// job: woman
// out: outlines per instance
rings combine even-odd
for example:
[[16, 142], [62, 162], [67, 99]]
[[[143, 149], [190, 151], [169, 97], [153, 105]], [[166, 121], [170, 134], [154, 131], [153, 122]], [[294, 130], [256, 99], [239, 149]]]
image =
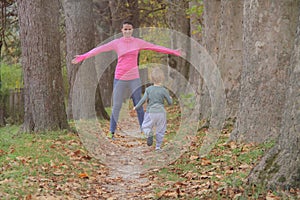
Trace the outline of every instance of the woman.
[[[139, 74], [138, 63], [138, 55], [140, 50], [150, 50], [166, 54], [170, 54], [180, 56], [181, 54], [179, 50], [174, 50], [164, 47], [152, 44], [141, 39], [132, 36], [133, 30], [133, 24], [129, 21], [123, 21], [121, 32], [122, 30], [123, 37], [114, 40], [110, 42], [103, 45], [97, 47], [93, 49], [88, 52], [81, 55], [76, 55], [72, 62], [74, 65], [86, 59], [96, 55], [103, 52], [111, 51], [115, 51], [118, 56], [118, 60], [117, 65], [115, 70], [113, 92], [113, 106], [112, 113], [110, 121], [110, 129], [109, 138], [114, 139], [114, 135], [116, 128], [122, 104], [124, 92], [127, 87], [130, 89], [131, 98], [132, 98], [134, 106], [138, 103], [141, 98], [141, 82]], [[144, 111], [142, 107], [136, 110], [140, 127], [142, 126], [144, 115]]]

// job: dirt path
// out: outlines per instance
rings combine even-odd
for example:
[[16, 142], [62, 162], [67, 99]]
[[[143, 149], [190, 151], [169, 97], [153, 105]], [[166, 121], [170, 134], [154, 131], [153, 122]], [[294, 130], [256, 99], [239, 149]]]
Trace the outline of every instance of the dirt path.
[[118, 128], [115, 134], [116, 140], [107, 139], [107, 127], [99, 133], [99, 129], [104, 128], [96, 121], [78, 121], [76, 125], [80, 133], [81, 140], [90, 153], [98, 160], [109, 168], [109, 172], [102, 186], [105, 192], [104, 199], [154, 199], [155, 194], [153, 182], [147, 178], [149, 177], [148, 171], [156, 170], [176, 160], [182, 153], [181, 145], [174, 143], [168, 145], [165, 143], [163, 147], [163, 151], [159, 153], [155, 151], [155, 139], [152, 147], [147, 146], [145, 136], [141, 133], [136, 115], [135, 113], [130, 112], [127, 105], [122, 108], [118, 125]]
[[[141, 133], [136, 115], [131, 112], [131, 114], [126, 106], [125, 109], [122, 109], [118, 126], [119, 128], [116, 132], [116, 141], [109, 141], [114, 145], [110, 152], [107, 152], [106, 163], [109, 168], [109, 174], [105, 185], [103, 185], [111, 199], [153, 199], [155, 195], [153, 191], [151, 191], [151, 183], [147, 176], [147, 168], [144, 166], [151, 153], [153, 157], [157, 154], [154, 150], [154, 147], [147, 146], [145, 136]], [[146, 157], [145, 154], [149, 154]]]
[[79, 131], [81, 139], [84, 145], [92, 155], [109, 168], [109, 172], [102, 186], [104, 193], [103, 195], [104, 199], [153, 199], [154, 195], [151, 183], [146, 174], [149, 170], [150, 166], [153, 169], [152, 163], [160, 153], [155, 152], [154, 145], [150, 147], [146, 144], [146, 137], [141, 133], [136, 115], [129, 112], [128, 106], [123, 106], [124, 108], [121, 112], [118, 128], [115, 134], [116, 141], [106, 138], [107, 131], [102, 130], [100, 135], [98, 130], [102, 126], [96, 121], [77, 121], [76, 126]]

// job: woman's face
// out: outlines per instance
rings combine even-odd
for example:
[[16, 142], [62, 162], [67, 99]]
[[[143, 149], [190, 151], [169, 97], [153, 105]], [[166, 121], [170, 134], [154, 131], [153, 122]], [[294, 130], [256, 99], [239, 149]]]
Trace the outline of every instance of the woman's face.
[[133, 26], [129, 24], [123, 24], [122, 30], [121, 28], [124, 37], [128, 37], [127, 38], [132, 36], [133, 30]]

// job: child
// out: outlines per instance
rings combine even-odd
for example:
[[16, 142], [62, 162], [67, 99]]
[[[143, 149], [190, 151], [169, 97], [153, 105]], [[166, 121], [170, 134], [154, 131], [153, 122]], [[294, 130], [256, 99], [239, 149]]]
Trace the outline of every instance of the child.
[[133, 109], [137, 109], [142, 106], [142, 105], [147, 99], [147, 106], [144, 118], [142, 125], [142, 129], [145, 134], [147, 138], [147, 145], [150, 146], [153, 144], [153, 134], [152, 129], [156, 126], [156, 151], [161, 151], [161, 147], [166, 129], [166, 112], [164, 108], [164, 98], [170, 106], [172, 103], [172, 99], [169, 94], [167, 89], [166, 89], [161, 85], [164, 80], [164, 76], [163, 71], [159, 68], [154, 68], [151, 74], [151, 78], [154, 84], [154, 85], [146, 88], [144, 95], [138, 103]]

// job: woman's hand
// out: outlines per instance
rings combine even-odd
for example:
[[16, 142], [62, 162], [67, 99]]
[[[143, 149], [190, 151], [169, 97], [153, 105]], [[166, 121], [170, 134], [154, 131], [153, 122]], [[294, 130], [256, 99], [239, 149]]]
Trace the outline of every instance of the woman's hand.
[[71, 60], [72, 64], [76, 64], [84, 60], [85, 58], [85, 56], [83, 55], [76, 55], [72, 61]]
[[181, 48], [177, 48], [179, 49], [175, 49], [180, 52], [181, 57], [186, 58], [186, 52], [182, 50], [184, 49]]

